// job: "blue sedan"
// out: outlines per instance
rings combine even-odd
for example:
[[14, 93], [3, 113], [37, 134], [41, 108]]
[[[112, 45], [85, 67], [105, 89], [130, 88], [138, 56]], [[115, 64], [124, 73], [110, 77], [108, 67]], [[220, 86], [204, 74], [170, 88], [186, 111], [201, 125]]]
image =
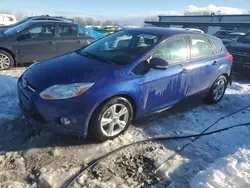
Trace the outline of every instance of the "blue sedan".
[[87, 135], [95, 139], [103, 141], [115, 138], [126, 130], [133, 119], [169, 108], [187, 97], [202, 93], [208, 103], [217, 103], [222, 99], [228, 84], [231, 80], [231, 67], [233, 59], [220, 40], [212, 36], [176, 29], [152, 28], [138, 28], [136, 29], [126, 29], [105, 37], [77, 51], [59, 57], [36, 63], [26, 70], [18, 82], [18, 92], [22, 111], [32, 126], [51, 131], [64, 134]]

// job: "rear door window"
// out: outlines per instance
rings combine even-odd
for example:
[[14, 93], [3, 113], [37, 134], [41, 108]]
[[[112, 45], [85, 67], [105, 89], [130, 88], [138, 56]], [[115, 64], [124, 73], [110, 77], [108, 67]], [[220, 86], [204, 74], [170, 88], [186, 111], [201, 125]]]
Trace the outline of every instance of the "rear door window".
[[213, 55], [213, 50], [210, 42], [208, 38], [200, 36], [190, 36], [191, 46], [191, 59], [199, 59], [208, 57]]
[[78, 30], [77, 26], [67, 25], [59, 25], [59, 36], [62, 37], [77, 37], [77, 28]]

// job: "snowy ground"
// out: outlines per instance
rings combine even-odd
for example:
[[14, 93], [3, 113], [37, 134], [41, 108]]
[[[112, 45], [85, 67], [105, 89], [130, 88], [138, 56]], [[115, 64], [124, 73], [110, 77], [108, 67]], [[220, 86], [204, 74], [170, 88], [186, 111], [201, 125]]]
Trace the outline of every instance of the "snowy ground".
[[[113, 140], [102, 143], [95, 143], [75, 137], [59, 135], [43, 131], [33, 129], [26, 124], [20, 113], [17, 103], [17, 98], [15, 85], [17, 79], [25, 68], [18, 68], [10, 71], [1, 71], [0, 77], [0, 187], [60, 187], [74, 174], [92, 160], [114, 149], [126, 144], [153, 136], [165, 135], [174, 136], [179, 136], [199, 133], [216, 120], [241, 108], [250, 104], [250, 79], [238, 78], [228, 89], [224, 99], [218, 105], [205, 105], [199, 99], [192, 103], [185, 102], [168, 111], [135, 121], [125, 134]], [[240, 127], [225, 132], [203, 137], [188, 146], [179, 154], [162, 165], [155, 175], [153, 171], [183, 146], [192, 140], [190, 139], [171, 141], [154, 142], [135, 146], [111, 156], [99, 164], [91, 171], [81, 176], [72, 187], [145, 187], [149, 186], [156, 187], [182, 188], [189, 187], [197, 188], [228, 187], [250, 187], [250, 127]], [[227, 127], [236, 124], [250, 122], [250, 108], [225, 119], [216, 124], [211, 130]]]

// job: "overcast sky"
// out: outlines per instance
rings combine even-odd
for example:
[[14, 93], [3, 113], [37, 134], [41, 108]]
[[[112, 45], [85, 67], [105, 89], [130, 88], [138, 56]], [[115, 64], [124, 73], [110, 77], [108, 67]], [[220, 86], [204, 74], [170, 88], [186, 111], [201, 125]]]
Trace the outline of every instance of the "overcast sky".
[[78, 16], [88, 16], [102, 20], [109, 19], [130, 22], [133, 24], [138, 22], [144, 18], [148, 16], [154, 16], [160, 14], [182, 14], [186, 10], [190, 10], [194, 11], [207, 9], [217, 11], [222, 10], [223, 13], [232, 14], [238, 14], [245, 13], [250, 10], [250, 0], [0, 0], [0, 10], [4, 10], [19, 11], [23, 12], [27, 15], [40, 15], [42, 14], [59, 15], [71, 17]]

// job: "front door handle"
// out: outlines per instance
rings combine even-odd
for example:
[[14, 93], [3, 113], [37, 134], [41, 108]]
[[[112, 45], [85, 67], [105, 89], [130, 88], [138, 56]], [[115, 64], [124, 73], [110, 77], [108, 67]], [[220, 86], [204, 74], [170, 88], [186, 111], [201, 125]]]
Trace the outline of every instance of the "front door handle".
[[56, 43], [53, 41], [48, 41], [49, 46], [50, 45], [54, 45]]
[[215, 61], [211, 64], [214, 66], [218, 64], [218, 63], [219, 62]]

